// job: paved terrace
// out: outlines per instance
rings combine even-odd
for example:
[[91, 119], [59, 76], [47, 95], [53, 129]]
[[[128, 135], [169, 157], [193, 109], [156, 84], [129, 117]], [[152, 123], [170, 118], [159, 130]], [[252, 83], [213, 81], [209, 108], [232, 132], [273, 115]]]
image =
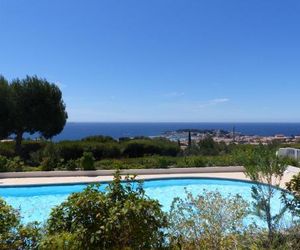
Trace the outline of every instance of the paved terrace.
[[[97, 170], [95, 171], [57, 171], [45, 172], [41, 171], [37, 172], [18, 172], [0, 173], [0, 187], [9, 186], [39, 185], [68, 184], [90, 183], [111, 181], [113, 178], [114, 170]], [[233, 167], [230, 166], [226, 167], [216, 167], [194, 168], [180, 168], [158, 169], [140, 169], [122, 170], [121, 175], [136, 174], [138, 179], [148, 180], [151, 179], [176, 178], [185, 178], [194, 177], [199, 178], [203, 177], [222, 178], [240, 180], [251, 180], [245, 175], [243, 167]], [[285, 183], [290, 180], [292, 176], [300, 172], [300, 168], [293, 167], [289, 166], [285, 173], [280, 187], [285, 188]]]

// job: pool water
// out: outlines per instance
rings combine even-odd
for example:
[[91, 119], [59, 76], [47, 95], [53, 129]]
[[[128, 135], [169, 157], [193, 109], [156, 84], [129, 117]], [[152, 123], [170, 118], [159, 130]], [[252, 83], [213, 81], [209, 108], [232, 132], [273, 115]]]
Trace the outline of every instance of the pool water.
[[[159, 201], [164, 211], [169, 211], [172, 202], [175, 197], [186, 198], [186, 190], [195, 195], [201, 194], [204, 190], [211, 191], [218, 191], [225, 197], [238, 194], [242, 196], [242, 198], [251, 204], [253, 200], [251, 194], [251, 188], [253, 185], [251, 182], [237, 181], [221, 179], [205, 178], [191, 178], [187, 179], [177, 179], [149, 180], [144, 182], [144, 188], [148, 196]], [[15, 208], [19, 209], [23, 222], [26, 223], [34, 221], [45, 222], [50, 214], [52, 208], [60, 204], [72, 193], [81, 191], [87, 186], [84, 184], [78, 184], [74, 185], [62, 185], [40, 186], [16, 187], [6, 187], [0, 188], [0, 197], [2, 197], [11, 205]], [[272, 213], [277, 213], [283, 206], [280, 198], [281, 194], [281, 190], [275, 188], [275, 194], [272, 200]], [[255, 221], [259, 226], [264, 226], [262, 222], [255, 216], [248, 216], [245, 223], [247, 224]], [[290, 213], [284, 216], [284, 223], [288, 224], [291, 219]], [[100, 189], [104, 190], [107, 184], [102, 184]]]

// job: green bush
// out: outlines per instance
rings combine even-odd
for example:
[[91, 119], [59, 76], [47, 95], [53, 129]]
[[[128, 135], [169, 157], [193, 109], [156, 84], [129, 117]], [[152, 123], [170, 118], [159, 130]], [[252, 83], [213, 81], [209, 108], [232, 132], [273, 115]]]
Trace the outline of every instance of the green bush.
[[159, 138], [155, 138], [157, 139], [134, 139], [129, 141], [125, 141], [125, 147], [124, 145], [123, 155], [129, 157], [140, 157], [148, 155], [153, 155], [172, 156], [176, 156], [179, 152], [180, 150], [178, 145], [176, 142], [172, 142], [165, 139]]
[[41, 170], [44, 171], [51, 171], [55, 170], [55, 169], [58, 165], [57, 161], [56, 161], [50, 157], [44, 157], [41, 163]]
[[1, 142], [0, 145], [0, 155], [10, 158], [10, 157], [14, 157], [15, 155], [15, 147], [14, 142]]
[[20, 157], [15, 157], [10, 159], [4, 156], [1, 156], [0, 154], [0, 172], [18, 172], [23, 171], [25, 165], [23, 161], [22, 161]]
[[103, 143], [112, 142], [116, 142], [116, 140], [109, 136], [97, 135], [95, 136], [89, 136], [82, 139], [82, 141], [91, 142], [98, 142]]
[[65, 161], [74, 160], [79, 159], [82, 155], [84, 151], [84, 149], [81, 145], [80, 143], [76, 142], [69, 141], [65, 141], [57, 144], [58, 149], [60, 157]]
[[7, 157], [0, 155], [0, 172], [7, 172], [7, 168], [8, 170], [7, 165], [8, 161]]
[[69, 160], [66, 164], [65, 162], [65, 168], [70, 171], [76, 170], [78, 166], [78, 161], [73, 160]]
[[169, 230], [170, 244], [176, 246], [180, 246], [180, 249], [236, 249], [238, 237], [244, 228], [243, 221], [246, 216], [249, 212], [247, 208], [249, 205], [240, 196], [224, 197], [217, 191], [213, 192], [204, 191], [204, 193], [195, 197], [190, 193], [188, 191], [185, 199], [175, 198], [171, 206], [169, 217], [170, 225]]
[[292, 178], [286, 185], [287, 190], [291, 192], [292, 196], [291, 196], [284, 192], [282, 194], [283, 199], [285, 203], [290, 210], [293, 214], [300, 217], [300, 173], [297, 173], [299, 174], [293, 176]]
[[121, 182], [121, 177], [117, 173], [113, 182], [108, 185], [105, 193], [100, 191], [97, 186], [90, 186], [80, 193], [75, 193], [69, 196], [67, 200], [52, 210], [50, 217], [47, 223], [46, 239], [43, 243], [44, 249], [53, 249], [52, 246], [65, 246], [71, 241], [75, 240], [75, 244], [74, 249], [157, 249], [161, 247], [164, 241], [164, 234], [163, 230], [167, 224], [166, 217], [157, 201], [149, 199], [145, 194], [141, 184], [133, 183], [133, 179], [126, 179], [124, 186]]
[[15, 157], [11, 159], [10, 158], [7, 164], [7, 167], [8, 171], [15, 172], [13, 171], [19, 172], [23, 171], [25, 164], [21, 159], [21, 158], [17, 156], [18, 157]]
[[0, 250], [9, 250], [16, 249], [29, 250], [33, 249], [33, 250], [38, 248], [38, 244], [40, 237], [39, 229], [36, 223], [33, 223], [26, 226], [22, 225], [20, 221], [20, 217], [18, 211], [14, 209], [3, 200], [0, 197]]
[[85, 170], [94, 170], [95, 168], [94, 164], [95, 160], [92, 153], [90, 152], [84, 152], [83, 155], [80, 160], [80, 164], [82, 169]]

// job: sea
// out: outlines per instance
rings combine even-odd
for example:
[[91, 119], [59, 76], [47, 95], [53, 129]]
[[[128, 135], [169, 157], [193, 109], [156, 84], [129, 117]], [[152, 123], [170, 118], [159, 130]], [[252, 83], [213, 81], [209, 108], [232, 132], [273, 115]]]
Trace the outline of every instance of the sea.
[[158, 136], [167, 131], [174, 131], [180, 129], [221, 129], [229, 131], [235, 130], [237, 132], [248, 135], [271, 136], [277, 134], [282, 134], [286, 136], [300, 135], [300, 123], [210, 123], [206, 122], [196, 123], [180, 122], [140, 123], [131, 123], [129, 122], [125, 123], [117, 122], [113, 123], [105, 122], [98, 123], [76, 122], [68, 122], [61, 133], [53, 138], [53, 141], [72, 140], [77, 140], [88, 136], [97, 135], [103, 135], [110, 136], [117, 139], [121, 137], [150, 136]]

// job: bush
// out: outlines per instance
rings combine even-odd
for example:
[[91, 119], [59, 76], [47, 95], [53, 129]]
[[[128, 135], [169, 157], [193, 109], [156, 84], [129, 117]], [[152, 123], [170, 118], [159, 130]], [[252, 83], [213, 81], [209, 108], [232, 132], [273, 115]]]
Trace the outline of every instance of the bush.
[[78, 165], [77, 161], [73, 160], [69, 160], [65, 165], [66, 169], [70, 171], [76, 170], [78, 166]]
[[14, 157], [15, 155], [15, 149], [14, 151], [15, 147], [14, 142], [1, 142], [0, 145], [0, 155], [7, 157]]
[[94, 136], [89, 136], [85, 138], [82, 139], [82, 141], [91, 142], [98, 142], [103, 143], [112, 142], [116, 142], [116, 140], [115, 140], [111, 137], [109, 136], [98, 135]]
[[287, 190], [291, 192], [292, 194], [292, 196], [288, 195], [284, 192], [282, 194], [283, 199], [285, 203], [290, 210], [293, 214], [300, 217], [300, 173], [297, 173], [299, 174], [293, 176], [291, 180], [287, 183], [286, 184]]
[[54, 169], [58, 166], [58, 162], [54, 159], [50, 157], [44, 157], [41, 163], [41, 170], [44, 171], [51, 171], [56, 170]]
[[8, 167], [7, 166], [8, 161], [7, 157], [0, 155], [0, 172], [7, 172]]
[[243, 220], [248, 213], [247, 209], [248, 205], [240, 196], [226, 197], [222, 197], [219, 192], [209, 192], [205, 191], [203, 195], [199, 195], [195, 198], [191, 193], [187, 193], [186, 199], [174, 198], [169, 215], [170, 226], [169, 233], [171, 245], [180, 246], [179, 249], [235, 249], [237, 239], [244, 228], [243, 224]]
[[16, 172], [23, 171], [25, 165], [23, 161], [22, 161], [20, 157], [15, 157], [11, 159], [9, 159], [4, 156], [1, 156], [0, 154], [0, 172], [13, 172], [18, 171]]
[[38, 243], [40, 236], [38, 225], [34, 223], [25, 226], [20, 223], [20, 217], [18, 211], [9, 206], [5, 201], [0, 198], [0, 249], [2, 250], [21, 249], [26, 250], [37, 249]]
[[51, 143], [48, 143], [45, 148], [41, 151], [39, 155], [37, 156], [41, 158], [42, 159], [38, 159], [41, 163], [41, 167], [43, 171], [51, 171], [59, 167], [61, 162], [59, 152], [55, 144]]
[[85, 170], [93, 170], [95, 169], [94, 164], [95, 159], [94, 158], [92, 153], [90, 152], [84, 152], [83, 155], [80, 160], [80, 164], [82, 169]]
[[121, 184], [121, 176], [117, 173], [113, 182], [108, 185], [105, 193], [100, 191], [97, 186], [90, 186], [80, 193], [75, 193], [69, 196], [67, 200], [53, 210], [47, 223], [47, 239], [46, 246], [53, 246], [51, 239], [53, 239], [57, 246], [59, 240], [60, 247], [73, 239], [77, 240], [77, 249], [158, 249], [163, 244], [164, 238], [163, 230], [166, 225], [166, 215], [162, 212], [158, 202], [150, 199], [145, 195], [141, 184], [134, 182], [134, 179], [127, 178], [125, 184]]
[[81, 157], [84, 151], [83, 147], [77, 142], [68, 141], [64, 141], [57, 144], [58, 149], [60, 157], [66, 161], [71, 160], [71, 159], [75, 160]]
[[155, 138], [157, 139], [136, 139], [125, 142], [125, 146], [123, 151], [123, 155], [129, 157], [140, 157], [148, 155], [174, 156], [175, 156], [179, 153], [180, 149], [177, 143], [169, 141], [165, 139], [159, 138]]

